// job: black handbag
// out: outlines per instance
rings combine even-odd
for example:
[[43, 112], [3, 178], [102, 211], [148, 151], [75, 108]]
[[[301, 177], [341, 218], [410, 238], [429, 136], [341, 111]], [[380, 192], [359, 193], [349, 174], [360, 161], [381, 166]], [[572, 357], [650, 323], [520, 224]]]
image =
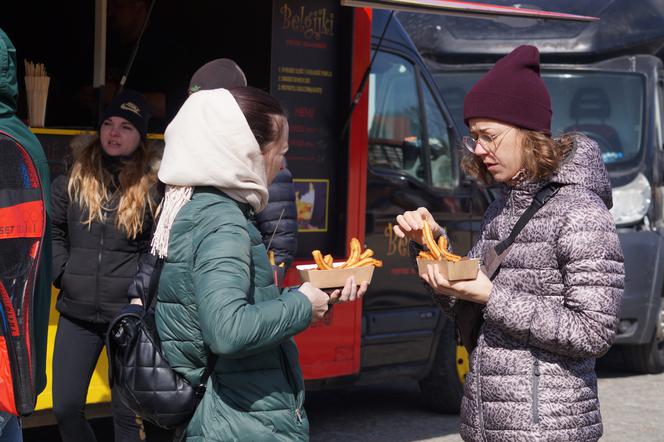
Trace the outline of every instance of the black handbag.
[[[556, 194], [562, 185], [557, 183], [548, 183], [537, 192], [530, 205], [518, 220], [508, 237], [494, 247], [489, 249], [484, 259], [482, 270], [492, 282], [498, 274], [502, 262], [509, 251], [516, 237], [539, 209], [545, 205], [547, 201]], [[454, 310], [455, 321], [458, 331], [459, 339], [470, 355], [476, 346], [484, 320], [484, 305], [462, 300], [457, 300]]]
[[114, 395], [118, 394], [125, 405], [142, 418], [162, 428], [170, 429], [182, 427], [188, 423], [204, 393], [206, 384], [216, 361], [216, 355], [210, 354], [199, 385], [194, 386], [172, 369], [163, 354], [155, 322], [154, 308], [156, 304], [156, 294], [163, 261], [152, 255], [146, 255], [141, 258], [138, 271], [129, 289], [130, 296], [142, 298], [143, 306], [135, 305], [127, 305], [111, 322], [107, 334], [106, 343], [109, 365], [109, 379]]

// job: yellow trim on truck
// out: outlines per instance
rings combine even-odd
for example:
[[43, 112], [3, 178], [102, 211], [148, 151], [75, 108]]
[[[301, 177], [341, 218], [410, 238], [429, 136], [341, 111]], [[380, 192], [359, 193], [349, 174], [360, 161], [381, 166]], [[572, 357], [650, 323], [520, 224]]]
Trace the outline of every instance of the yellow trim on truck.
[[[30, 129], [34, 134], [39, 135], [53, 135], [66, 136], [87, 135], [91, 135], [96, 134], [96, 130], [82, 130], [66, 129], [44, 128], [35, 128], [31, 127]], [[165, 135], [159, 134], [151, 133], [147, 135], [147, 139], [154, 140], [163, 140]]]

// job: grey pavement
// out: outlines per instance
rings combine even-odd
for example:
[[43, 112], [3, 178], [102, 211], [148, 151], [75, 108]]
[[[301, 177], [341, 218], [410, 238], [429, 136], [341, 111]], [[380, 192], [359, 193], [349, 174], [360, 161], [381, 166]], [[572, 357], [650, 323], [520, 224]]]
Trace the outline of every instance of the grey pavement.
[[[353, 390], [318, 392], [309, 393], [306, 406], [311, 424], [311, 442], [347, 441], [352, 442], [457, 442], [462, 441], [457, 432], [458, 416], [440, 415], [429, 411], [422, 400], [416, 383], [405, 381], [358, 388]], [[605, 432], [602, 442], [664, 442], [664, 375], [628, 375], [600, 372], [598, 384]]]
[[664, 442], [664, 374], [654, 375], [632, 375], [601, 373], [598, 383], [601, 411], [603, 417], [605, 437], [601, 441], [612, 442]]
[[[345, 390], [308, 393], [306, 406], [311, 424], [311, 442], [461, 442], [457, 429], [459, 416], [435, 414], [426, 408], [415, 382], [404, 381]], [[664, 375], [628, 375], [600, 372], [599, 389], [605, 432], [602, 442], [664, 442]], [[25, 429], [24, 436], [26, 442], [56, 442], [60, 439], [55, 425], [38, 428]], [[109, 442], [113, 440], [113, 426], [110, 418], [91, 419], [100, 442]]]

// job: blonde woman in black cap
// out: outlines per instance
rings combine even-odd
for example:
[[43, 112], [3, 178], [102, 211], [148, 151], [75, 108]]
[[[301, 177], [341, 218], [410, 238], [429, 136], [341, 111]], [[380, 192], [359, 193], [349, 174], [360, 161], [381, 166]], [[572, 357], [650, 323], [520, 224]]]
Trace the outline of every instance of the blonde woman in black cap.
[[[624, 283], [623, 257], [611, 213], [612, 197], [609, 179], [596, 142], [576, 133], [551, 139], [551, 100], [539, 73], [539, 52], [534, 46], [521, 46], [500, 60], [475, 85], [465, 98], [464, 116], [471, 135], [462, 142], [469, 153], [465, 161], [466, 172], [482, 182], [503, 184], [504, 192], [489, 208], [485, 215], [481, 237], [468, 255], [482, 260], [483, 269], [475, 280], [450, 282], [431, 264], [422, 276], [437, 303], [456, 320], [462, 341], [470, 352], [470, 371], [466, 378], [461, 409], [460, 435], [467, 441], [597, 441], [603, 433], [594, 368], [595, 359], [607, 352], [614, 339]], [[396, 235], [410, 239], [413, 257], [421, 248], [424, 223], [428, 223], [435, 236], [445, 234], [426, 208], [404, 213], [397, 218]], [[525, 217], [535, 201], [546, 201], [529, 219]], [[514, 226], [524, 226], [518, 233]]]
[[[116, 97], [104, 112], [98, 135], [86, 142], [73, 145], [74, 162], [67, 176], [58, 176], [52, 186], [53, 273], [55, 286], [61, 290], [56, 307], [60, 313], [53, 357], [53, 397], [54, 411], [63, 441], [96, 441], [95, 435], [83, 415], [89, 382], [104, 344], [108, 323], [121, 308], [130, 302], [127, 298], [127, 289], [136, 271], [139, 257], [149, 251], [154, 215], [159, 200], [156, 190], [158, 158], [156, 151], [149, 148], [146, 139], [149, 116], [145, 102], [139, 94], [126, 90]], [[116, 441], [136, 441], [146, 439], [135, 414], [112, 397]]]

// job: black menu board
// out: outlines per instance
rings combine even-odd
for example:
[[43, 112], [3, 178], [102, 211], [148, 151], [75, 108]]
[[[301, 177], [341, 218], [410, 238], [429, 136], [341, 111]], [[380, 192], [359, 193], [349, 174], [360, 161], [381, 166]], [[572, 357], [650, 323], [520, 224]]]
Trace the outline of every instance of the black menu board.
[[310, 258], [310, 251], [317, 248], [330, 253], [343, 254], [345, 247], [346, 176], [348, 141], [341, 138], [341, 127], [348, 111], [350, 86], [352, 16], [350, 9], [342, 7], [337, 0], [274, 0], [273, 5], [271, 60], [271, 92], [287, 110], [290, 129], [289, 138], [288, 167], [294, 175], [297, 196], [299, 235], [299, 257]]

